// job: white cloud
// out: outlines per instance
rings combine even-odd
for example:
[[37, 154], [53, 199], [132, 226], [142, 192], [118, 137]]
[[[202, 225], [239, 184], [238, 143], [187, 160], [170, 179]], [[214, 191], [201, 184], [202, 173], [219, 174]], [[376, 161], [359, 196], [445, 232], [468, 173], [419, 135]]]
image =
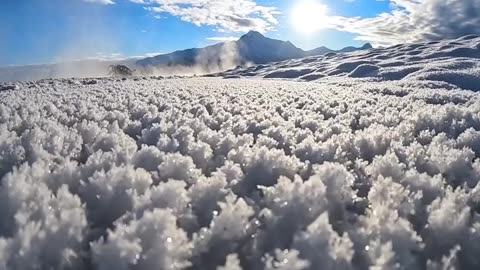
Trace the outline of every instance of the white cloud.
[[229, 37], [211, 37], [207, 38], [207, 40], [219, 42], [228, 42], [237, 40], [240, 38], [231, 36]]
[[97, 3], [105, 5], [114, 4], [116, 3], [111, 0], [82, 0], [86, 2]]
[[157, 56], [163, 54], [162, 52], [155, 52], [147, 53], [140, 55], [133, 55], [127, 56], [120, 53], [110, 53], [98, 52], [94, 54], [96, 55], [79, 58], [73, 59], [71, 60], [74, 61], [94, 60], [103, 61], [120, 61], [129, 60], [140, 59]]
[[355, 17], [353, 18], [338, 16], [330, 16], [328, 19], [330, 28], [352, 33], [357, 34], [357, 39], [371, 42], [378, 45], [386, 45], [427, 40], [435, 40], [449, 38], [454, 38], [469, 34], [480, 34], [480, 15], [480, 0], [389, 0], [393, 9], [389, 12], [380, 14], [374, 17], [366, 18]]
[[142, 55], [137, 55], [125, 57], [124, 60], [127, 59], [142, 59], [152, 57], [154, 57], [165, 53], [163, 52], [152, 52], [150, 53], [146, 53]]
[[120, 53], [110, 53], [100, 52], [96, 52], [94, 56], [90, 56], [83, 58], [81, 58], [75, 59], [80, 61], [85, 60], [100, 60], [104, 61], [115, 60], [120, 60], [126, 58]]
[[155, 13], [164, 14], [168, 14], [178, 17], [182, 20], [200, 26], [206, 25], [215, 27], [219, 32], [246, 32], [250, 30], [255, 30], [261, 32], [271, 31], [278, 22], [275, 16], [279, 14], [278, 10], [274, 7], [268, 7], [259, 5], [255, 2], [250, 0], [238, 0], [234, 1], [216, 0], [130, 0], [131, 2], [146, 5], [146, 9]]

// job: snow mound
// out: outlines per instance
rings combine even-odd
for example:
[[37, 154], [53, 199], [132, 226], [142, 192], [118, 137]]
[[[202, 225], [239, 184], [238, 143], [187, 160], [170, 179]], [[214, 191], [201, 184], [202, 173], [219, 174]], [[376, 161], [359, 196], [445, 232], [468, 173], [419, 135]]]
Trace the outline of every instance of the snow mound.
[[[476, 63], [470, 58], [411, 64], [402, 70], [392, 60], [373, 60], [392, 53], [392, 48], [363, 53], [330, 56], [347, 62], [318, 67], [324, 62], [303, 61], [303, 66], [285, 67], [279, 71], [295, 69], [297, 73], [285, 72], [285, 76], [295, 75], [306, 80], [318, 80], [318, 84], [270, 80], [175, 79], [161, 80], [151, 78], [76, 80], [46, 80], [3, 86], [0, 97], [0, 269], [7, 269], [332, 269], [479, 269], [480, 235], [480, 94], [458, 88], [475, 89]], [[369, 79], [383, 77], [389, 72], [408, 76], [412, 80], [382, 81]], [[256, 69], [259, 77], [270, 75], [274, 67], [284, 63]], [[347, 75], [338, 80], [321, 76], [336, 70]], [[431, 49], [406, 45], [396, 48], [407, 52]], [[456, 40], [464, 47], [467, 42], [478, 43], [478, 38]], [[456, 71], [466, 76], [455, 77]]]
[[375, 77], [379, 70], [379, 67], [375, 65], [366, 64], [362, 64], [362, 65], [356, 67], [349, 75], [351, 77], [359, 78], [360, 77]]
[[467, 90], [480, 91], [480, 36], [469, 35], [455, 40], [448, 40], [416, 44], [402, 44], [387, 48], [382, 48], [358, 51], [350, 53], [331, 53], [323, 55], [272, 63], [260, 66], [253, 66], [243, 69], [236, 69], [217, 74], [226, 78], [243, 78], [248, 77], [286, 79], [294, 79], [302, 81], [330, 80], [334, 78], [342, 78], [346, 76], [371, 81], [422, 80], [448, 83], [455, 87]]

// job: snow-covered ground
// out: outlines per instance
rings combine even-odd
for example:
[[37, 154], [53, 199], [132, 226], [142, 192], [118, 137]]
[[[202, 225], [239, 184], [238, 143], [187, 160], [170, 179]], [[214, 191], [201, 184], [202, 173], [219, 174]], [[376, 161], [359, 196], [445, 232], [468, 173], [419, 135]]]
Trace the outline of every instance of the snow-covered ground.
[[[255, 79], [226, 80], [217, 78], [164, 79], [151, 78], [47, 80], [0, 85], [0, 269], [285, 269], [480, 269], [480, 95], [471, 90], [480, 89], [477, 38], [464, 39], [428, 45], [406, 45], [360, 53], [293, 60], [250, 71], [257, 77], [296, 77], [330, 75], [313, 82]], [[227, 77], [243, 77], [247, 71], [238, 70], [223, 74]], [[313, 69], [310, 73], [292, 75], [292, 70]]]
[[255, 77], [268, 78], [283, 78], [296, 79], [302, 81], [329, 80], [340, 77], [361, 78], [372, 81], [415, 80], [422, 80], [443, 81], [457, 86], [464, 89], [476, 91], [480, 90], [480, 36], [469, 35], [453, 40], [413, 44], [406, 44], [385, 48], [359, 51], [355, 53], [345, 54], [338, 54], [332, 53], [321, 56], [314, 56], [306, 58], [285, 61], [272, 64], [252, 66], [245, 69], [241, 68], [225, 72], [218, 75], [228, 78]]

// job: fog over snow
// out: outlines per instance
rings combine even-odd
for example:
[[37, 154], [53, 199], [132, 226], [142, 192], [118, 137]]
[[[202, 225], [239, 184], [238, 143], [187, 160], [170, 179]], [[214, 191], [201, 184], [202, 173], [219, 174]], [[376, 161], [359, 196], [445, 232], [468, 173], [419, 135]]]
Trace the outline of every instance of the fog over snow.
[[221, 269], [225, 270], [244, 269], [480, 269], [480, 112], [479, 37], [467, 36], [459, 39], [430, 43], [408, 44], [347, 54], [329, 54], [229, 71], [214, 78], [176, 78], [146, 77], [87, 79], [62, 79], [0, 84], [0, 269]]

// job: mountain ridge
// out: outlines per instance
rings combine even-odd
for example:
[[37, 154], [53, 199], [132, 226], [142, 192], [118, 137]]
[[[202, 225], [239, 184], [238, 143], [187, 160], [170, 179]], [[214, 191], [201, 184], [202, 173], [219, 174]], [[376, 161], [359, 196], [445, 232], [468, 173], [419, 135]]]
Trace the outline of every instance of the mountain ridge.
[[140, 67], [147, 68], [151, 67], [155, 68], [160, 67], [187, 66], [203, 65], [207, 67], [211, 65], [217, 66], [220, 69], [225, 69], [226, 62], [232, 66], [242, 65], [247, 63], [262, 64], [300, 58], [309, 56], [320, 55], [333, 52], [336, 53], [350, 52], [358, 50], [363, 50], [373, 48], [368, 42], [360, 48], [350, 46], [339, 50], [334, 50], [324, 46], [306, 51], [297, 47], [292, 42], [274, 39], [267, 37], [256, 31], [251, 31], [241, 36], [238, 40], [223, 43], [219, 43], [202, 48], [194, 48], [183, 50], [178, 50], [171, 53], [163, 54], [138, 60], [134, 64]]

